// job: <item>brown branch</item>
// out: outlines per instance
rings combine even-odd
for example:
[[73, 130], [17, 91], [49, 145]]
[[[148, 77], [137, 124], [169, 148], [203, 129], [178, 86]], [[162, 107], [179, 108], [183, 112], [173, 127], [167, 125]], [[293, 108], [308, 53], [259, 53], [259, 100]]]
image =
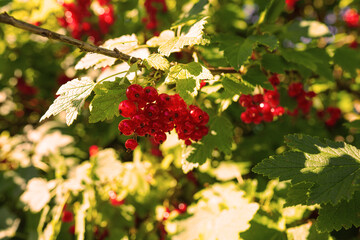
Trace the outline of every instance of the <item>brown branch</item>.
[[[121, 52], [115, 48], [114, 50], [111, 50], [93, 45], [55, 32], [33, 25], [22, 21], [18, 20], [4, 12], [0, 14], [0, 22], [3, 23], [8, 24], [13, 26], [50, 39], [56, 40], [62, 42], [75, 46], [85, 52], [96, 53], [115, 58], [126, 62], [135, 63], [142, 60], [142, 59], [130, 56]], [[138, 65], [142, 66], [139, 62]]]
[[[112, 50], [100, 47], [81, 41], [68, 36], [64, 35], [42, 28], [19, 20], [9, 15], [5, 12], [0, 14], [0, 23], [8, 24], [13, 26], [50, 39], [56, 40], [76, 47], [85, 52], [96, 53], [111, 57], [127, 62], [134, 63], [138, 63], [139, 67], [143, 67], [142, 62], [141, 64], [142, 59], [130, 56], [121, 52], [115, 48]], [[230, 67], [220, 67], [216, 68], [212, 67], [207, 68], [214, 74], [229, 73], [240, 73], [240, 72]]]

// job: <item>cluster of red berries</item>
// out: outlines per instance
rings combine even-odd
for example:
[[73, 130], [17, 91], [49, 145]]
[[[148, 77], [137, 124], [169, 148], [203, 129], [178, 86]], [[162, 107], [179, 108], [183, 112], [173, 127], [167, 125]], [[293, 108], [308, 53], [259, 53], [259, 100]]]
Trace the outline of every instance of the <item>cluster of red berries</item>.
[[339, 108], [335, 107], [329, 107], [324, 110], [320, 111], [317, 112], [317, 114], [320, 118], [324, 120], [326, 125], [330, 127], [335, 125], [337, 121], [341, 118], [341, 111]]
[[284, 112], [284, 108], [281, 106], [279, 106], [280, 102], [280, 95], [276, 87], [280, 82], [277, 74], [273, 74], [269, 79], [275, 90], [270, 90], [264, 89], [264, 94], [248, 95], [242, 94], [239, 99], [239, 104], [247, 109], [241, 115], [242, 121], [246, 123], [252, 123], [259, 124], [263, 121], [268, 122], [272, 122], [275, 116], [281, 116]]
[[144, 5], [147, 13], [148, 13], [148, 17], [145, 17], [142, 19], [143, 23], [146, 23], [146, 29], [155, 31], [158, 26], [157, 14], [158, 10], [162, 8], [162, 12], [164, 12], [164, 13], [168, 11], [165, 0], [145, 0], [145, 1]]
[[[169, 95], [165, 93], [159, 94], [156, 88], [149, 86], [144, 88], [137, 84], [131, 84], [126, 91], [127, 100], [122, 101], [119, 105], [119, 113], [124, 117], [129, 119], [122, 120], [119, 124], [118, 128], [120, 133], [128, 136], [134, 134], [137, 136], [152, 136], [155, 143], [160, 144], [164, 142], [167, 137], [165, 133], [169, 132], [175, 128], [178, 135], [179, 139], [184, 140], [186, 145], [191, 145], [192, 141], [198, 141], [209, 132], [206, 125], [209, 121], [209, 117], [207, 113], [196, 106], [192, 105], [188, 107], [184, 100], [177, 94], [173, 95]], [[128, 139], [125, 143], [125, 147], [130, 150], [134, 150], [138, 144], [135, 139]]]
[[288, 95], [291, 97], [296, 98], [297, 103], [297, 107], [292, 111], [288, 110], [288, 114], [292, 116], [294, 116], [298, 115], [300, 109], [302, 111], [304, 115], [307, 115], [310, 111], [311, 108], [313, 104], [312, 98], [316, 97], [316, 93], [312, 91], [305, 91], [303, 87], [303, 84], [298, 82], [299, 83], [293, 83], [289, 85], [288, 91]]
[[[70, 31], [72, 36], [77, 39], [81, 39], [81, 37], [85, 35], [89, 36], [89, 40], [95, 43], [99, 43], [101, 40], [101, 34], [105, 34], [109, 32], [110, 27], [114, 22], [115, 19], [114, 14], [114, 9], [109, 0], [97, 0], [99, 7], [98, 11], [99, 13], [98, 17], [99, 27], [94, 26], [90, 21], [91, 16], [93, 15], [90, 10], [90, 7], [92, 0], [77, 0], [73, 3], [66, 3], [62, 0], [58, 0], [59, 4], [63, 5], [65, 16], [61, 18], [58, 18], [58, 21], [62, 27], [66, 28]], [[100, 30], [96, 30], [97, 27]]]
[[344, 20], [348, 27], [358, 27], [359, 25], [359, 15], [357, 11], [358, 10], [352, 9], [348, 9], [343, 16], [343, 20]]

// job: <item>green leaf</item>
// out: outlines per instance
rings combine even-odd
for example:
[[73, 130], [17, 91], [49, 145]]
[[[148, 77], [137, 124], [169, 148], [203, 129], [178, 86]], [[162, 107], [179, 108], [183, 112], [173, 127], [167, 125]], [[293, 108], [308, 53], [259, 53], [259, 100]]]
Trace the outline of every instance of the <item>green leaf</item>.
[[74, 79], [68, 82], [60, 87], [56, 94], [61, 96], [56, 98], [52, 105], [49, 108], [45, 114], [41, 117], [40, 121], [44, 120], [52, 115], [56, 115], [63, 111], [66, 111], [66, 124], [71, 125], [76, 118], [79, 113], [80, 109], [84, 103], [86, 98], [90, 95], [95, 85], [95, 84], [89, 77], [85, 77], [80, 79]]
[[[197, 62], [190, 62], [192, 63], [184, 64], [178, 64], [170, 68], [169, 72], [165, 80], [166, 85], [167, 84], [173, 84], [182, 79], [186, 79], [191, 78], [195, 79], [198, 81], [202, 80], [203, 79], [213, 79], [213, 76], [209, 70], [201, 64]], [[197, 85], [201, 83], [199, 82], [199, 83]]]
[[331, 67], [330, 63], [330, 58], [324, 49], [312, 48], [305, 51], [296, 51], [292, 49], [284, 49], [281, 51], [283, 56], [287, 61], [292, 63], [299, 64], [311, 70], [315, 73], [320, 75], [329, 80], [333, 80], [333, 76]]
[[258, 22], [259, 24], [264, 23], [268, 24], [271, 23], [275, 22], [283, 10], [285, 6], [285, 1], [271, 0], [268, 4], [264, 11], [260, 14], [259, 20]]
[[189, 208], [189, 213], [193, 215], [181, 220], [175, 221], [176, 227], [178, 234], [170, 238], [176, 240], [185, 239], [216, 239], [220, 240], [239, 239], [239, 233], [247, 230], [250, 226], [249, 221], [253, 218], [259, 207], [258, 203], [249, 203], [247, 199], [244, 196], [244, 192], [238, 189], [234, 183], [229, 184], [216, 184], [203, 190], [195, 195], [199, 200], [197, 204]]
[[207, 158], [211, 157], [212, 151], [217, 148], [226, 154], [230, 154], [231, 150], [233, 131], [233, 127], [231, 122], [227, 118], [220, 116], [215, 116], [210, 123], [210, 127], [208, 135], [206, 135], [200, 143], [192, 144], [193, 150], [190, 154], [186, 160], [189, 162], [203, 164]]
[[[257, 240], [270, 239], [287, 240], [286, 236], [284, 232], [282, 232], [278, 229], [273, 228], [271, 225], [276, 225], [276, 223], [272, 222], [272, 220], [265, 217], [266, 216], [258, 217], [259, 216], [257, 213], [250, 223], [252, 225], [251, 226], [247, 231], [240, 234], [241, 239], [248, 240]], [[273, 224], [268, 224], [266, 223], [270, 222]], [[266, 221], [263, 220], [266, 219]]]
[[107, 119], [110, 120], [115, 116], [119, 116], [118, 106], [120, 102], [126, 99], [126, 94], [125, 96], [126, 89], [130, 84], [126, 78], [118, 78], [113, 82], [105, 81], [97, 85], [94, 89], [95, 95], [91, 103], [91, 110], [89, 120], [90, 123], [94, 123], [99, 121], [103, 121]]
[[237, 38], [234, 40], [226, 40], [220, 42], [220, 48], [224, 51], [224, 55], [232, 67], [238, 70], [251, 56], [254, 49], [259, 45], [263, 45], [269, 47], [270, 52], [271, 51], [278, 47], [278, 41], [275, 36], [264, 34], [266, 35], [254, 35], [244, 40], [243, 38]]
[[188, 64], [178, 64], [170, 68], [169, 72], [165, 80], [165, 84], [176, 84], [176, 90], [179, 95], [188, 103], [192, 103], [193, 99], [197, 94], [200, 86], [200, 81], [203, 79], [211, 79], [214, 77], [209, 70], [205, 67], [199, 63], [195, 62], [192, 62]]
[[343, 47], [336, 49], [335, 52], [333, 59], [335, 64], [339, 65], [343, 70], [349, 73], [350, 73], [351, 77], [355, 78], [357, 75], [356, 69], [360, 68], [360, 55], [358, 50], [356, 50], [352, 49], [347, 46], [343, 46]]
[[222, 44], [224, 45], [223, 50], [224, 48], [224, 55], [232, 67], [233, 67], [237, 70], [239, 70], [242, 64], [243, 66], [244, 62], [248, 60], [252, 54], [253, 48], [253, 44], [254, 44], [250, 39], [246, 39], [235, 43]]
[[251, 94], [253, 92], [254, 88], [255, 87], [245, 81], [241, 81], [234, 76], [227, 74], [221, 80], [223, 86], [225, 90], [233, 95], [247, 94]]
[[263, 45], [268, 47], [270, 51], [271, 51], [275, 50], [278, 46], [279, 45], [278, 40], [274, 35], [265, 34], [263, 35], [253, 35], [249, 37], [250, 40], [258, 45]]
[[144, 60], [144, 63], [148, 69], [153, 68], [157, 70], [159, 70], [166, 71], [170, 66], [170, 64], [167, 59], [162, 56], [159, 54], [153, 53], [155, 54], [152, 54]]
[[243, 77], [246, 81], [253, 85], [258, 85], [264, 88], [269, 89], [273, 89], [273, 87], [266, 76], [265, 75], [261, 70], [259, 66], [255, 66], [251, 68], [247, 70], [247, 72]]
[[176, 37], [168, 41], [164, 44], [160, 46], [158, 50], [160, 54], [167, 56], [169, 56], [172, 52], [176, 52], [177, 51], [185, 46], [202, 45], [208, 42], [204, 41], [203, 34], [204, 25], [208, 22], [206, 20], [207, 16], [198, 21], [188, 30], [188, 32], [178, 37]]
[[354, 197], [349, 201], [343, 200], [338, 204], [334, 206], [330, 204], [321, 205], [321, 210], [320, 208], [319, 214], [316, 225], [318, 230], [322, 232], [329, 232], [334, 230], [339, 231], [343, 226], [346, 230], [353, 226], [358, 227], [360, 226], [360, 193], [359, 191], [354, 193]]
[[317, 67], [315, 63], [311, 60], [312, 58], [312, 56], [308, 53], [304, 51], [297, 51], [293, 49], [282, 49], [281, 52], [282, 56], [284, 57], [286, 61], [299, 64], [304, 66], [309, 69], [313, 71], [316, 71]]
[[186, 79], [182, 79], [177, 81], [176, 87], [176, 91], [184, 100], [187, 104], [191, 104], [192, 103], [194, 98], [197, 94], [197, 81], [193, 78], [188, 78]]
[[287, 64], [286, 62], [281, 56], [273, 54], [264, 54], [262, 58], [261, 63], [262, 67], [268, 70], [273, 73], [285, 73], [285, 65]]
[[299, 204], [306, 205], [307, 205], [307, 201], [308, 203], [310, 189], [313, 185], [313, 183], [306, 182], [302, 182], [291, 186], [292, 187], [288, 190], [287, 195], [286, 202], [284, 206], [285, 207], [291, 206], [295, 206]]
[[254, 172], [262, 174], [272, 178], [278, 177], [282, 180], [291, 180], [293, 184], [304, 182], [315, 184], [310, 189], [308, 204], [323, 203], [328, 203], [337, 204], [343, 199], [351, 200], [353, 194], [358, 188], [356, 184], [359, 182], [360, 170], [360, 150], [353, 146], [342, 142], [333, 142], [327, 139], [324, 144], [317, 138], [305, 135], [287, 135], [286, 142], [288, 146], [294, 149], [294, 151], [288, 151], [281, 155], [274, 156], [264, 160], [253, 168]]

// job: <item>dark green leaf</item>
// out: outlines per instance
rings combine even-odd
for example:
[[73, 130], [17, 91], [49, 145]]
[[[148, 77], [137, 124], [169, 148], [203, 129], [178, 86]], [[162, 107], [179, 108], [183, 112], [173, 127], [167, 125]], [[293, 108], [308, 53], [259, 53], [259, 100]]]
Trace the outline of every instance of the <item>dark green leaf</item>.
[[285, 73], [285, 65], [287, 64], [286, 62], [281, 56], [273, 54], [264, 54], [261, 61], [262, 67], [274, 73]]
[[271, 0], [270, 0], [265, 10], [261, 14], [259, 19], [259, 23], [264, 23], [268, 24], [276, 21], [279, 16], [283, 10], [285, 6], [285, 1]]
[[115, 82], [104, 81], [103, 83], [99, 84], [94, 88], [95, 96], [92, 101], [91, 104], [92, 107], [89, 119], [89, 123], [94, 123], [99, 121], [103, 121], [107, 119], [111, 119], [115, 116], [119, 116], [118, 106], [120, 102], [126, 99], [126, 94], [125, 96], [126, 89], [130, 84], [126, 78], [116, 78]]
[[238, 70], [250, 57], [252, 55], [253, 49], [259, 45], [263, 45], [268, 47], [271, 51], [278, 47], [278, 41], [275, 36], [264, 34], [266, 35], [253, 35], [246, 39], [236, 37], [234, 40], [224, 40], [220, 41], [220, 48], [224, 50], [224, 55], [232, 67]]
[[346, 230], [353, 226], [358, 227], [360, 226], [360, 192], [355, 192], [354, 196], [350, 201], [344, 200], [334, 206], [330, 204], [321, 205], [321, 210], [320, 208], [319, 215], [316, 225], [318, 229], [322, 232], [329, 232], [335, 230], [340, 230], [343, 226]]
[[224, 75], [226, 76], [222, 78], [222, 83], [224, 87], [224, 89], [233, 95], [246, 94], [250, 94], [253, 92], [254, 88], [255, 87], [250, 84], [240, 80], [235, 77], [231, 75]]
[[194, 149], [186, 160], [189, 162], [197, 163], [201, 164], [205, 163], [207, 158], [211, 157], [212, 151], [217, 148], [226, 154], [230, 154], [231, 150], [233, 131], [233, 127], [231, 122], [226, 118], [221, 116], [217, 116], [212, 119], [208, 135], [204, 137], [200, 143], [192, 144]]
[[309, 197], [310, 188], [314, 185], [312, 184], [314, 183], [302, 182], [291, 186], [287, 193], [286, 203], [284, 206], [284, 207], [293, 206], [300, 204], [306, 205]]
[[273, 88], [271, 84], [268, 80], [264, 73], [261, 70], [259, 66], [255, 66], [251, 68], [250, 68], [244, 76], [243, 75], [244, 80], [245, 80], [253, 85], [258, 85], [264, 88], [269, 89], [273, 89]]
[[312, 183], [314, 184], [310, 189], [309, 199], [308, 204], [327, 203], [337, 204], [343, 199], [351, 200], [353, 194], [358, 188], [356, 184], [358, 184], [360, 175], [360, 150], [353, 146], [342, 142], [334, 142], [327, 140], [323, 143], [317, 138], [305, 135], [288, 135], [286, 138], [287, 145], [297, 151], [288, 151], [281, 155], [274, 156], [264, 160], [253, 168], [253, 171], [273, 178], [279, 177], [282, 180], [291, 180], [293, 184], [304, 182]]

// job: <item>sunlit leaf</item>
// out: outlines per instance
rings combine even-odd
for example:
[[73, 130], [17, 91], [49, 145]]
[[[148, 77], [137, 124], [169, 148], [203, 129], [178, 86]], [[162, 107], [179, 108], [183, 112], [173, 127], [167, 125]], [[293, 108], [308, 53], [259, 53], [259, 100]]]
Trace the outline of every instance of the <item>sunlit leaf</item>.
[[[79, 70], [82, 69], [87, 69], [93, 66], [94, 66], [95, 69], [113, 65], [117, 59], [100, 54], [94, 53], [88, 53], [76, 64], [75, 69]], [[136, 37], [135, 34], [131, 34], [133, 35], [125, 35], [118, 38], [107, 40], [101, 47], [111, 50], [117, 49], [118, 50], [123, 53], [128, 54], [134, 50], [138, 46], [138, 42]]]
[[164, 44], [170, 40], [174, 38], [175, 38], [175, 33], [173, 31], [169, 30], [164, 30], [166, 31], [162, 31], [159, 36], [155, 36], [148, 40], [146, 43], [149, 47], [155, 47], [160, 46]]
[[206, 43], [206, 41], [204, 41], [203, 34], [204, 25], [207, 23], [206, 18], [208, 17], [204, 17], [199, 21], [194, 24], [189, 30], [188, 32], [180, 36], [174, 38], [161, 45], [158, 50], [160, 54], [167, 56], [169, 56], [172, 52], [176, 52], [177, 51], [185, 46], [190, 46], [202, 44]]
[[244, 193], [236, 188], [235, 184], [224, 185], [216, 184], [196, 194], [196, 196], [199, 200], [197, 204], [189, 208], [190, 217], [180, 220], [175, 222], [178, 234], [171, 238], [175, 240], [186, 239], [190, 240], [195, 239], [220, 240], [239, 239], [239, 233], [247, 230], [250, 226], [249, 222], [253, 217], [260, 206], [256, 203], [249, 203], [247, 199], [244, 198]]
[[63, 111], [66, 111], [66, 124], [71, 125], [76, 118], [79, 113], [80, 108], [82, 107], [84, 103], [86, 98], [90, 95], [95, 85], [95, 83], [87, 77], [84, 77], [80, 79], [74, 79], [68, 82], [60, 87], [56, 94], [59, 95], [55, 100], [44, 115], [41, 117], [40, 121], [44, 120], [52, 115], [56, 115]]
[[153, 68], [159, 70], [166, 71], [170, 66], [170, 64], [167, 59], [162, 56], [163, 55], [157, 54], [151, 54], [149, 57], [144, 60], [144, 62], [148, 68]]
[[26, 191], [21, 195], [20, 200], [26, 204], [30, 209], [33, 212], [39, 212], [50, 200], [50, 195], [47, 184], [46, 180], [45, 180], [41, 178], [32, 178], [28, 183], [26, 189]]

